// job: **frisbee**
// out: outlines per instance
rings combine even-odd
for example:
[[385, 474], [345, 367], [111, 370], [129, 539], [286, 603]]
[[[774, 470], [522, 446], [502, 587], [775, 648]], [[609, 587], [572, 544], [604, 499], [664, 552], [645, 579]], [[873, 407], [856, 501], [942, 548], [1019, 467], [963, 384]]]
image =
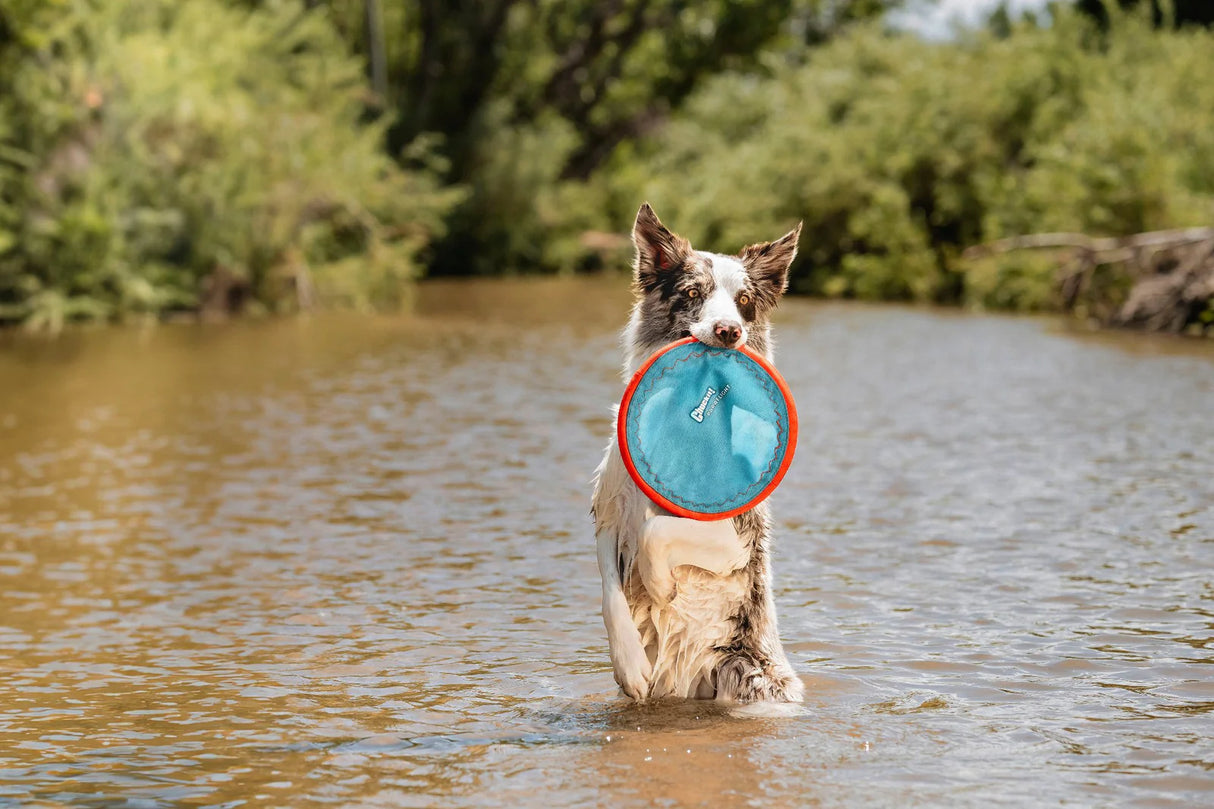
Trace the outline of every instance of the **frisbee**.
[[620, 405], [617, 426], [618, 443], [625, 466], [637, 485], [656, 503], [676, 515], [701, 520], [721, 520], [740, 514], [767, 498], [783, 479], [795, 452], [798, 424], [794, 402], [784, 380], [766, 359], [747, 348], [728, 349], [709, 346], [689, 337], [663, 347], [646, 360], [630, 381]]

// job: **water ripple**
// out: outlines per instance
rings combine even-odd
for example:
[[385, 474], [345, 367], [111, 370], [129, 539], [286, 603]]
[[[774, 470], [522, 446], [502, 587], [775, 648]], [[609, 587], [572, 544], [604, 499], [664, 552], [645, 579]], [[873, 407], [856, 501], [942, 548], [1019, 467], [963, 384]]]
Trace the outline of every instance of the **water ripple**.
[[1214, 668], [1214, 432], [1209, 427], [1214, 355], [1204, 343], [1058, 334], [1042, 321], [789, 302], [781, 318], [778, 362], [798, 400], [803, 432], [797, 461], [775, 497], [777, 594], [783, 636], [810, 695], [795, 711], [732, 711], [707, 703], [632, 706], [617, 696], [607, 660], [587, 508], [589, 485], [620, 389], [615, 333], [627, 308], [626, 290], [607, 282], [573, 280], [427, 287], [422, 318], [340, 318], [68, 335], [59, 345], [10, 339], [0, 369], [0, 800], [106, 806], [373, 806], [794, 805], [1202, 805], [1214, 790]]

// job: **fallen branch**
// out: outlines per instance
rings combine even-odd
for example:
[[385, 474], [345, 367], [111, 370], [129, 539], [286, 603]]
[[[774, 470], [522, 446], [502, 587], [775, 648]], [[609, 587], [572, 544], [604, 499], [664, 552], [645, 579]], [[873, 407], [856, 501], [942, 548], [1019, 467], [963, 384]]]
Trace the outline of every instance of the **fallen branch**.
[[1197, 227], [1193, 228], [1147, 232], [1123, 237], [1108, 237], [1096, 238], [1080, 233], [1057, 232], [1011, 237], [965, 249], [963, 258], [972, 260], [992, 255], [1023, 249], [1077, 249], [1097, 256], [1127, 250], [1139, 250], [1147, 248], [1170, 249], [1209, 240], [1214, 240], [1214, 227]]
[[[1044, 233], [1013, 237], [969, 248], [962, 254], [964, 259], [973, 260], [1024, 249], [1049, 249], [1067, 251], [1071, 257], [1061, 264], [1057, 276], [1064, 308], [1070, 312], [1083, 297], [1090, 312], [1092, 307], [1103, 313], [1101, 319], [1108, 324], [1158, 331], [1181, 332], [1189, 328], [1208, 329], [1209, 314], [1214, 311], [1214, 227], [1191, 228], [1148, 232], [1122, 237], [1093, 238], [1081, 233]], [[1091, 293], [1096, 268], [1120, 264], [1135, 284], [1121, 303], [1117, 293]]]

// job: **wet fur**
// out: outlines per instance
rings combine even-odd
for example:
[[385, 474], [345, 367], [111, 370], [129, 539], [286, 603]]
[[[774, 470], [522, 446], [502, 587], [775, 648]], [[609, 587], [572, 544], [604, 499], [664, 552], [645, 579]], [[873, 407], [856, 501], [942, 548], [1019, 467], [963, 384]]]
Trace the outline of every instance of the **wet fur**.
[[[745, 554], [741, 566], [721, 576], [689, 563], [668, 571], [674, 583], [673, 593], [652, 593], [646, 586], [639, 562], [647, 551], [647, 528], [653, 518], [669, 514], [647, 498], [627, 474], [613, 438], [596, 473], [592, 506], [603, 586], [603, 609], [616, 679], [627, 695], [639, 701], [671, 696], [715, 699], [727, 702], [800, 701], [803, 689], [781, 646], [771, 592], [770, 547], [771, 523], [767, 502], [732, 519]], [[771, 359], [769, 314], [786, 288], [788, 267], [795, 255], [800, 227], [775, 242], [752, 245], [734, 257], [695, 251], [687, 241], [667, 230], [646, 204], [638, 214], [633, 236], [637, 248], [634, 279], [635, 305], [623, 336], [626, 380], [659, 347], [690, 334], [710, 343], [713, 335], [705, 317], [736, 316], [742, 320], [744, 344]]]

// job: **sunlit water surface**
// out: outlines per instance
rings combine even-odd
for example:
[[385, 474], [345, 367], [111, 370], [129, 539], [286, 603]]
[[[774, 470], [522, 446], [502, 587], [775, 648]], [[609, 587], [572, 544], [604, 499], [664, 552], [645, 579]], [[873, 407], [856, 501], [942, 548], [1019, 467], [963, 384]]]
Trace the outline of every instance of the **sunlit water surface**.
[[633, 707], [618, 695], [609, 669], [588, 509], [589, 479], [611, 428], [608, 406], [621, 394], [615, 333], [626, 315], [627, 291], [618, 282], [552, 281], [429, 285], [413, 318], [342, 317], [76, 332], [54, 341], [0, 335], [0, 803], [139, 807], [182, 806], [1198, 806], [1214, 804], [1214, 357], [1210, 344], [1121, 335], [1081, 337], [1048, 321], [788, 302], [779, 320], [777, 361], [798, 400], [803, 431], [797, 459], [776, 496], [775, 576], [782, 635], [809, 694], [799, 711], [738, 714], [704, 702]]

